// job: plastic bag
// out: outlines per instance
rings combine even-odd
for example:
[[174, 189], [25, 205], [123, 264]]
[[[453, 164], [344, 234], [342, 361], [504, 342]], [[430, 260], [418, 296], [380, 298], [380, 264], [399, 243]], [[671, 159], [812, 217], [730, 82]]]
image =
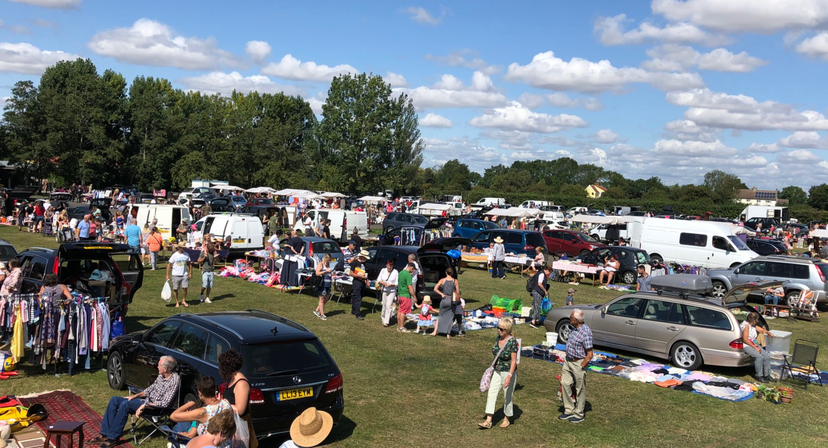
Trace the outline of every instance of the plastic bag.
[[234, 411], [234, 416], [236, 428], [236, 432], [233, 438], [232, 448], [248, 448], [250, 444], [250, 435], [248, 427], [248, 423], [236, 413]]
[[169, 302], [171, 301], [172, 296], [172, 292], [170, 282], [167, 280], [164, 285], [161, 292], [161, 297], [164, 301]]

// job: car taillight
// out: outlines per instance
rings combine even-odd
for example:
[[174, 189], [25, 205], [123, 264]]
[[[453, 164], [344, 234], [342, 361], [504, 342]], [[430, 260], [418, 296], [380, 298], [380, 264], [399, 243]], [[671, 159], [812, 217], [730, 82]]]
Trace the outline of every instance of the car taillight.
[[744, 344], [742, 339], [740, 338], [729, 343], [729, 346], [734, 349], [742, 350], [744, 348]]
[[824, 283], [826, 282], [826, 278], [825, 274], [822, 269], [823, 269], [821, 266], [817, 265], [817, 270], [819, 274], [820, 280]]
[[346, 235], [347, 235], [348, 231], [348, 229], [347, 216], [344, 216], [343, 219], [343, 228]]
[[262, 390], [258, 388], [250, 388], [249, 404], [264, 404], [264, 396]]
[[314, 251], [313, 250], [313, 244], [309, 244], [309, 248], [308, 252], [309, 256], [313, 256]]
[[120, 270], [117, 270], [118, 275], [122, 286], [121, 291], [121, 297], [119, 301], [123, 301], [125, 297], [126, 298], [129, 298], [131, 289], [131, 287], [128, 282], [126, 282], [125, 278]]
[[535, 249], [535, 246], [530, 245], [526, 245], [523, 247], [523, 251], [527, 252], [536, 250]]
[[343, 389], [343, 378], [342, 374], [338, 374], [328, 382], [325, 389], [325, 393], [334, 393], [339, 391]]
[[59, 271], [60, 261], [58, 257], [57, 257], [54, 259], [52, 271], [54, 274], [58, 275]]

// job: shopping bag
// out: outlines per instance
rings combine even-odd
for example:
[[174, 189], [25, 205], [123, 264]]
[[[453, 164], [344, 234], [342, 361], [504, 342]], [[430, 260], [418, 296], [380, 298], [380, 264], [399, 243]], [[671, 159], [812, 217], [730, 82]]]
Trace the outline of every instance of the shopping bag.
[[236, 428], [236, 432], [233, 438], [231, 448], [248, 448], [250, 444], [250, 435], [248, 425], [249, 424], [236, 413], [234, 411], [234, 416]]
[[480, 382], [480, 392], [487, 392], [489, 389], [494, 370], [492, 365], [485, 370]]
[[172, 292], [170, 284], [168, 280], [166, 281], [165, 282], [163, 289], [162, 287], [161, 297], [164, 301], [169, 302], [171, 301], [172, 296]]

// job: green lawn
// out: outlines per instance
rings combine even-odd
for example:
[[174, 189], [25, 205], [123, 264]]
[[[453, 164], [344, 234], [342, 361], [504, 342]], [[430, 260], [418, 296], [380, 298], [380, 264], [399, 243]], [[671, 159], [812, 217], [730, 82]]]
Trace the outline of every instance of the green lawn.
[[[558, 421], [559, 404], [556, 400], [558, 365], [525, 358], [519, 368], [515, 397], [516, 421], [509, 429], [478, 430], [476, 423], [482, 420], [486, 397], [478, 391], [479, 378], [491, 360], [490, 348], [495, 336], [494, 330], [470, 332], [467, 337], [447, 339], [400, 333], [381, 326], [378, 313], [370, 314], [362, 323], [349, 316], [349, 305], [330, 304], [327, 323], [313, 317], [316, 298], [309, 295], [289, 295], [238, 279], [217, 278], [213, 305], [190, 306], [189, 311], [261, 308], [300, 322], [320, 336], [344, 374], [346, 407], [343, 420], [328, 439], [331, 446], [353, 447], [428, 446], [476, 447], [547, 446], [731, 446], [751, 443], [757, 446], [819, 446], [828, 440], [822, 400], [828, 398], [828, 388], [796, 386], [792, 405], [775, 405], [757, 400], [735, 403], [592, 373], [588, 374], [588, 410], [585, 423], [577, 426]], [[39, 367], [23, 366], [21, 376], [2, 383], [2, 394], [23, 394], [64, 388], [73, 390], [88, 404], [102, 413], [111, 392], [104, 371], [57, 377], [40, 373]], [[144, 285], [136, 296], [126, 323], [128, 331], [143, 329], [178, 311], [160, 300], [163, 272], [146, 271]], [[493, 295], [526, 298], [525, 281], [514, 275], [506, 280], [492, 280], [483, 270], [465, 269], [460, 279], [468, 306], [474, 309]], [[828, 348], [827, 324], [773, 320], [772, 329], [794, 331], [793, 338], [809, 338]], [[16, 232], [16, 228], [0, 226], [0, 237], [10, 241], [20, 250], [29, 246], [54, 246], [54, 240]], [[578, 288], [576, 303], [602, 303], [617, 295], [582, 284]], [[514, 333], [527, 347], [545, 339], [544, 332], [521, 324]], [[716, 373], [748, 379], [752, 369], [711, 369]], [[553, 284], [553, 303], [562, 304], [568, 285]], [[152, 448], [164, 447], [164, 441], [156, 437], [146, 444]], [[822, 350], [818, 365], [828, 367], [828, 357]], [[370, 312], [371, 298], [363, 302]]]

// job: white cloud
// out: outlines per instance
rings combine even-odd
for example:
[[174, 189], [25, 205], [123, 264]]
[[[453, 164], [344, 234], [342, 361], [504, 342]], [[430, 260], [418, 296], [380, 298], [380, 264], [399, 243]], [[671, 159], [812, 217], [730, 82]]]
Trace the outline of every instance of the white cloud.
[[823, 32], [804, 40], [796, 46], [796, 51], [812, 57], [817, 57], [828, 60], [828, 32]]
[[573, 91], [585, 93], [596, 93], [609, 91], [620, 92], [630, 83], [647, 83], [659, 89], [670, 91], [700, 87], [704, 85], [699, 75], [694, 73], [677, 73], [649, 72], [641, 68], [615, 67], [606, 59], [596, 63], [580, 58], [573, 58], [568, 62], [554, 56], [552, 51], [536, 54], [531, 63], [524, 66], [514, 63], [510, 64], [504, 79], [514, 82], [524, 82], [535, 87], [563, 91]]
[[282, 85], [272, 82], [267, 76], [257, 75], [246, 77], [235, 71], [230, 73], [218, 72], [212, 72], [200, 76], [183, 78], [179, 81], [191, 90], [195, 90], [209, 94], [218, 93], [224, 95], [229, 95], [235, 90], [244, 93], [255, 91], [262, 93], [278, 93], [283, 92], [288, 95], [293, 95], [304, 96], [304, 91], [296, 86]]
[[261, 70], [261, 74], [275, 76], [285, 79], [304, 81], [327, 82], [331, 81], [333, 77], [346, 73], [358, 73], [357, 69], [347, 64], [343, 64], [330, 67], [326, 65], [318, 65], [314, 62], [302, 62], [288, 54], [283, 57], [279, 63], [270, 63]]
[[613, 132], [609, 129], [603, 129], [590, 136], [596, 143], [607, 144], [615, 143], [618, 140], [619, 134]]
[[472, 77], [471, 85], [467, 86], [459, 79], [451, 75], [446, 74], [432, 87], [423, 86], [412, 89], [408, 88], [393, 89], [397, 93], [405, 93], [411, 97], [417, 109], [465, 107], [496, 107], [507, 103], [506, 97], [495, 89], [489, 76], [479, 72], [475, 72]]
[[746, 150], [747, 152], [752, 153], [767, 153], [769, 154], [781, 152], [782, 150], [777, 143], [772, 144], [768, 144], [752, 143]]
[[409, 84], [403, 75], [388, 71], [384, 77], [384, 81], [392, 87], [405, 87]]
[[675, 105], [681, 106], [714, 109], [720, 109], [732, 112], [748, 112], [760, 110], [767, 111], [782, 112], [791, 110], [792, 106], [771, 101], [768, 101], [760, 103], [752, 97], [744, 95], [732, 95], [718, 92], [714, 92], [706, 88], [704, 89], [696, 89], [684, 92], [671, 92], [666, 94], [667, 101]]
[[734, 156], [738, 153], [737, 149], [728, 147], [718, 140], [713, 142], [688, 141], [670, 140], [658, 140], [654, 146], [654, 150], [662, 154], [675, 157], [700, 157], [723, 158], [729, 158]]
[[57, 23], [53, 21], [49, 21], [41, 18], [42, 19], [36, 19], [31, 21], [35, 26], [48, 28], [52, 28], [57, 26]]
[[422, 7], [409, 7], [402, 11], [409, 15], [411, 19], [421, 24], [433, 25], [437, 25], [441, 23], [445, 16], [446, 12], [444, 8], [440, 16], [435, 16]]
[[481, 116], [472, 118], [468, 124], [478, 127], [541, 133], [552, 133], [579, 127], [586, 127], [587, 123], [578, 116], [563, 114], [556, 116], [533, 112], [519, 103], [514, 101], [508, 106], [494, 109]]
[[826, 149], [828, 149], [828, 140], [825, 136], [821, 137], [818, 132], [812, 131], [798, 131], [788, 136], [781, 138], [777, 143], [778, 146], [792, 148]]
[[8, 43], [4, 42], [0, 44], [0, 73], [9, 72], [23, 74], [41, 75], [46, 68], [62, 60], [73, 60], [78, 58], [79, 56], [61, 51], [57, 51], [41, 50], [33, 45], [28, 43]]
[[533, 134], [529, 132], [517, 131], [505, 131], [499, 130], [497, 131], [487, 131], [481, 132], [481, 137], [501, 141], [497, 146], [501, 149], [520, 151], [529, 151], [533, 149], [532, 140]]
[[577, 98], [572, 98], [564, 93], [556, 92], [557, 93], [549, 94], [547, 97], [551, 105], [563, 108], [577, 108], [582, 107], [587, 110], [597, 111], [603, 109], [603, 103], [597, 97]]
[[663, 125], [666, 132], [665, 137], [672, 139], [684, 141], [689, 140], [707, 142], [713, 142], [717, 140], [716, 132], [709, 128], [696, 125], [693, 121], [687, 120], [676, 120]]
[[28, 28], [22, 25], [12, 25], [6, 27], [11, 33], [18, 34], [23, 34], [28, 35], [32, 34], [32, 31]]
[[50, 9], [72, 9], [76, 8], [81, 4], [81, 0], [10, 0], [18, 3], [22, 3], [31, 5], [38, 6]]
[[761, 66], [768, 64], [770, 62], [751, 56], [745, 52], [735, 54], [723, 48], [719, 48], [703, 54], [688, 46], [666, 44], [647, 51], [648, 56], [654, 58], [641, 64], [643, 68], [654, 71], [683, 71], [695, 66], [703, 70], [730, 72], [749, 72]]
[[655, 41], [679, 43], [692, 43], [708, 45], [716, 45], [730, 43], [730, 39], [723, 36], [710, 34], [694, 25], [687, 23], [672, 23], [661, 27], [647, 22], [641, 23], [637, 29], [625, 31], [624, 23], [627, 19], [625, 13], [612, 17], [601, 17], [595, 22], [594, 33], [599, 36], [601, 43], [605, 45], [641, 44]]
[[535, 109], [543, 105], [545, 101], [544, 100], [544, 96], [530, 93], [524, 93], [519, 96], [518, 101], [525, 106], [530, 109]]
[[306, 101], [309, 103], [311, 108], [316, 115], [321, 115], [323, 111], [323, 105], [325, 104], [327, 97], [327, 91], [321, 91], [311, 97], [305, 97]]
[[823, 159], [812, 152], [804, 149], [798, 149], [787, 152], [785, 155], [786, 162], [790, 163], [803, 164], [807, 164], [809, 165], [818, 164], [825, 161]]
[[218, 48], [216, 40], [212, 38], [202, 39], [194, 37], [186, 37], [176, 34], [173, 29], [162, 23], [147, 19], [139, 19], [129, 28], [118, 28], [96, 33], [87, 45], [91, 50], [100, 55], [111, 57], [119, 61], [133, 64], [162, 67], [167, 66], [190, 70], [208, 70], [223, 66], [235, 66], [239, 63], [234, 54]]
[[816, 28], [828, 24], [828, 4], [823, 0], [697, 0], [653, 0], [651, 6], [653, 13], [662, 15], [669, 20], [675, 22], [688, 22], [706, 28], [727, 32], [742, 32], [773, 33], [785, 29]]
[[257, 41], [253, 40], [246, 43], [245, 50], [248, 55], [258, 64], [263, 63], [264, 59], [268, 57], [271, 53], [272, 49], [268, 42], [262, 41]]
[[447, 66], [471, 68], [490, 75], [499, 72], [501, 68], [500, 66], [489, 65], [486, 61], [478, 57], [478, 53], [469, 49], [463, 49], [451, 53], [446, 56], [437, 56], [430, 54], [425, 55], [425, 59], [437, 62], [438, 64]]
[[449, 119], [445, 117], [433, 113], [429, 113], [424, 117], [419, 120], [419, 124], [424, 127], [441, 128], [449, 128], [453, 127], [453, 122]]
[[481, 144], [475, 139], [470, 139], [464, 136], [446, 140], [425, 138], [424, 140], [425, 146], [425, 157], [434, 164], [443, 164], [449, 160], [457, 159], [467, 163], [472, 171], [482, 172], [487, 168], [493, 165], [502, 164], [508, 164], [508, 158], [493, 147], [486, 146]]

